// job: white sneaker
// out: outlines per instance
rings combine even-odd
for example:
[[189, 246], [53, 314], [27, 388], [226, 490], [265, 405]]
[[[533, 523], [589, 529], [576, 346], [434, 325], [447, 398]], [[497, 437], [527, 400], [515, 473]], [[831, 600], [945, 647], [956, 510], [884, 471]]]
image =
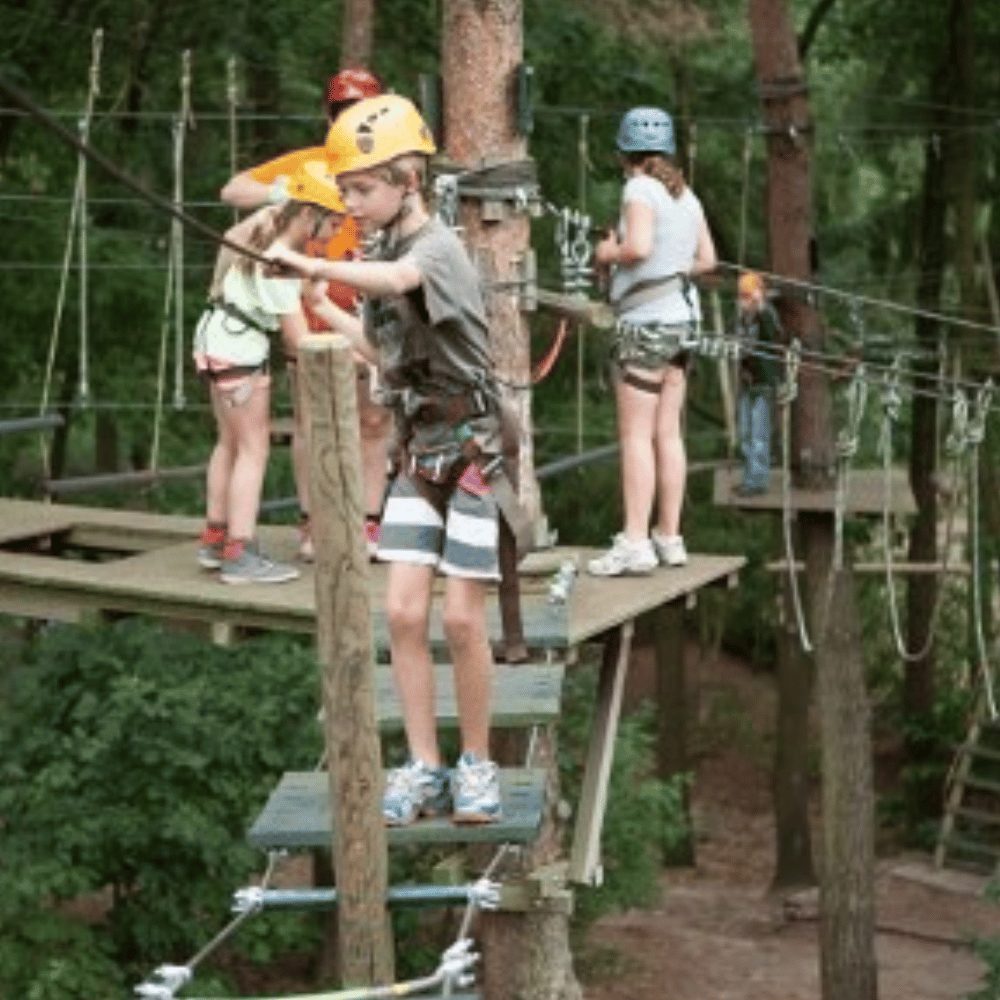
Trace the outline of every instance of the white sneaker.
[[599, 576], [642, 575], [648, 574], [658, 566], [658, 559], [651, 542], [648, 538], [640, 541], [632, 541], [626, 538], [624, 534], [620, 533], [614, 536], [612, 547], [603, 555], [589, 561], [588, 570], [591, 575]]
[[677, 567], [686, 565], [688, 558], [683, 538], [679, 535], [671, 536], [661, 534], [653, 530], [652, 535], [652, 544], [660, 563], [668, 567]]

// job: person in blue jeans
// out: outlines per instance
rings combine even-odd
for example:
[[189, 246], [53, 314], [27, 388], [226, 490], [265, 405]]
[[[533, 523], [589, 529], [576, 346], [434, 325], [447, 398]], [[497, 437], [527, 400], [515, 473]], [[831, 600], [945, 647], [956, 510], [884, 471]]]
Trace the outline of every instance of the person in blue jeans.
[[737, 288], [738, 307], [737, 330], [742, 350], [739, 369], [740, 391], [737, 412], [740, 449], [744, 459], [742, 481], [735, 491], [742, 496], [758, 495], [767, 492], [770, 478], [772, 402], [779, 375], [779, 367], [775, 358], [762, 356], [770, 346], [780, 342], [781, 325], [777, 313], [768, 299], [766, 286], [761, 274], [747, 270], [739, 277]]

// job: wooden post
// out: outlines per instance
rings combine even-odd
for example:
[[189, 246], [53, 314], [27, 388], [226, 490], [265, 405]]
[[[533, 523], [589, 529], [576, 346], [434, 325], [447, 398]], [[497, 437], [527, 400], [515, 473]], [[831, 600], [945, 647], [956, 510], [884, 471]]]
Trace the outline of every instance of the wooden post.
[[[687, 751], [686, 726], [688, 704], [684, 640], [684, 600], [676, 600], [654, 611], [653, 626], [657, 684], [656, 689], [658, 733], [658, 774], [662, 779], [688, 774], [689, 766]], [[691, 827], [690, 788], [688, 783], [683, 792], [685, 815], [688, 825], [688, 838], [669, 854], [673, 863], [691, 865], [695, 863], [694, 832]]]
[[369, 589], [369, 563], [363, 540], [363, 513], [355, 370], [352, 350], [346, 338], [338, 335], [315, 335], [305, 339], [299, 351], [300, 398], [307, 420], [310, 460], [310, 511], [316, 554], [315, 573], [318, 657], [322, 668], [322, 696], [333, 830], [332, 854], [338, 886], [339, 916], [338, 951], [344, 986], [383, 985], [393, 980], [393, 948], [386, 901], [388, 861], [381, 809], [382, 772], [380, 747], [375, 716], [374, 671]]
[[[517, 69], [523, 59], [522, 0], [445, 0], [443, 5], [442, 48], [444, 147], [449, 160], [465, 168], [527, 159], [527, 139], [518, 132], [516, 101]], [[530, 219], [524, 210], [516, 210], [511, 202], [496, 203], [463, 198], [459, 218], [465, 243], [488, 284], [515, 283], [520, 279], [519, 263], [530, 248]], [[516, 283], [500, 290], [487, 289], [486, 304], [498, 374], [513, 385], [530, 383], [530, 344], [528, 327], [519, 305]], [[530, 392], [516, 391], [509, 396], [522, 421], [519, 497], [532, 518], [540, 511], [540, 494], [534, 471]]]

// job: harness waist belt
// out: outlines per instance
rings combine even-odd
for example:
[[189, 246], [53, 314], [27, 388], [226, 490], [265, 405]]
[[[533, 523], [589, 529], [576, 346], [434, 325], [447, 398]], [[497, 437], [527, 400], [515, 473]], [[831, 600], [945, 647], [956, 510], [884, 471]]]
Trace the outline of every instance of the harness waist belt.
[[274, 331], [265, 327], [253, 319], [236, 306], [222, 298], [210, 299], [211, 307], [221, 310], [234, 319], [242, 323], [245, 327], [254, 329], [266, 335], [271, 335]]
[[687, 275], [681, 271], [665, 276], [643, 280], [630, 287], [624, 294], [617, 299], [610, 300], [616, 315], [657, 300], [663, 295], [669, 285], [675, 281], [681, 281], [682, 289], [686, 292], [689, 280]]

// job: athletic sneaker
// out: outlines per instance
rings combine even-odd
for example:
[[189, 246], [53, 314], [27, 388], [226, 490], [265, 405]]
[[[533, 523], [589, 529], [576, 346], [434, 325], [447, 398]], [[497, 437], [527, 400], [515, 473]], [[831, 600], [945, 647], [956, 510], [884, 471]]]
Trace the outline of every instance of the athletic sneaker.
[[454, 804], [453, 821], [460, 824], [489, 823], [498, 821], [502, 817], [498, 767], [493, 761], [480, 759], [471, 752], [465, 752], [459, 759], [451, 778], [452, 794]]
[[226, 533], [224, 526], [209, 524], [203, 529], [199, 538], [199, 546], [197, 554], [197, 561], [202, 568], [210, 570], [218, 569], [222, 565]]
[[392, 769], [388, 772], [382, 804], [383, 819], [388, 826], [399, 826], [411, 824], [422, 815], [429, 816], [439, 815], [447, 811], [449, 805], [448, 772], [444, 767], [433, 768], [419, 760], [412, 760], [401, 767]]
[[658, 566], [658, 557], [649, 538], [634, 542], [626, 538], [624, 534], [620, 533], [614, 536], [612, 547], [603, 555], [589, 561], [588, 570], [591, 575], [606, 577], [625, 575], [647, 575]]
[[238, 552], [231, 552], [228, 548], [221, 564], [220, 581], [229, 584], [263, 583], [268, 584], [288, 582], [300, 577], [300, 571], [294, 566], [274, 561], [261, 553], [254, 542], [246, 542]]
[[198, 565], [208, 570], [220, 569], [223, 561], [223, 557], [224, 541], [210, 543], [202, 542], [199, 546], [197, 556]]
[[686, 565], [688, 558], [683, 537], [678, 535], [672, 536], [663, 535], [654, 530], [651, 537], [653, 546], [660, 563], [668, 567], [678, 567]]

